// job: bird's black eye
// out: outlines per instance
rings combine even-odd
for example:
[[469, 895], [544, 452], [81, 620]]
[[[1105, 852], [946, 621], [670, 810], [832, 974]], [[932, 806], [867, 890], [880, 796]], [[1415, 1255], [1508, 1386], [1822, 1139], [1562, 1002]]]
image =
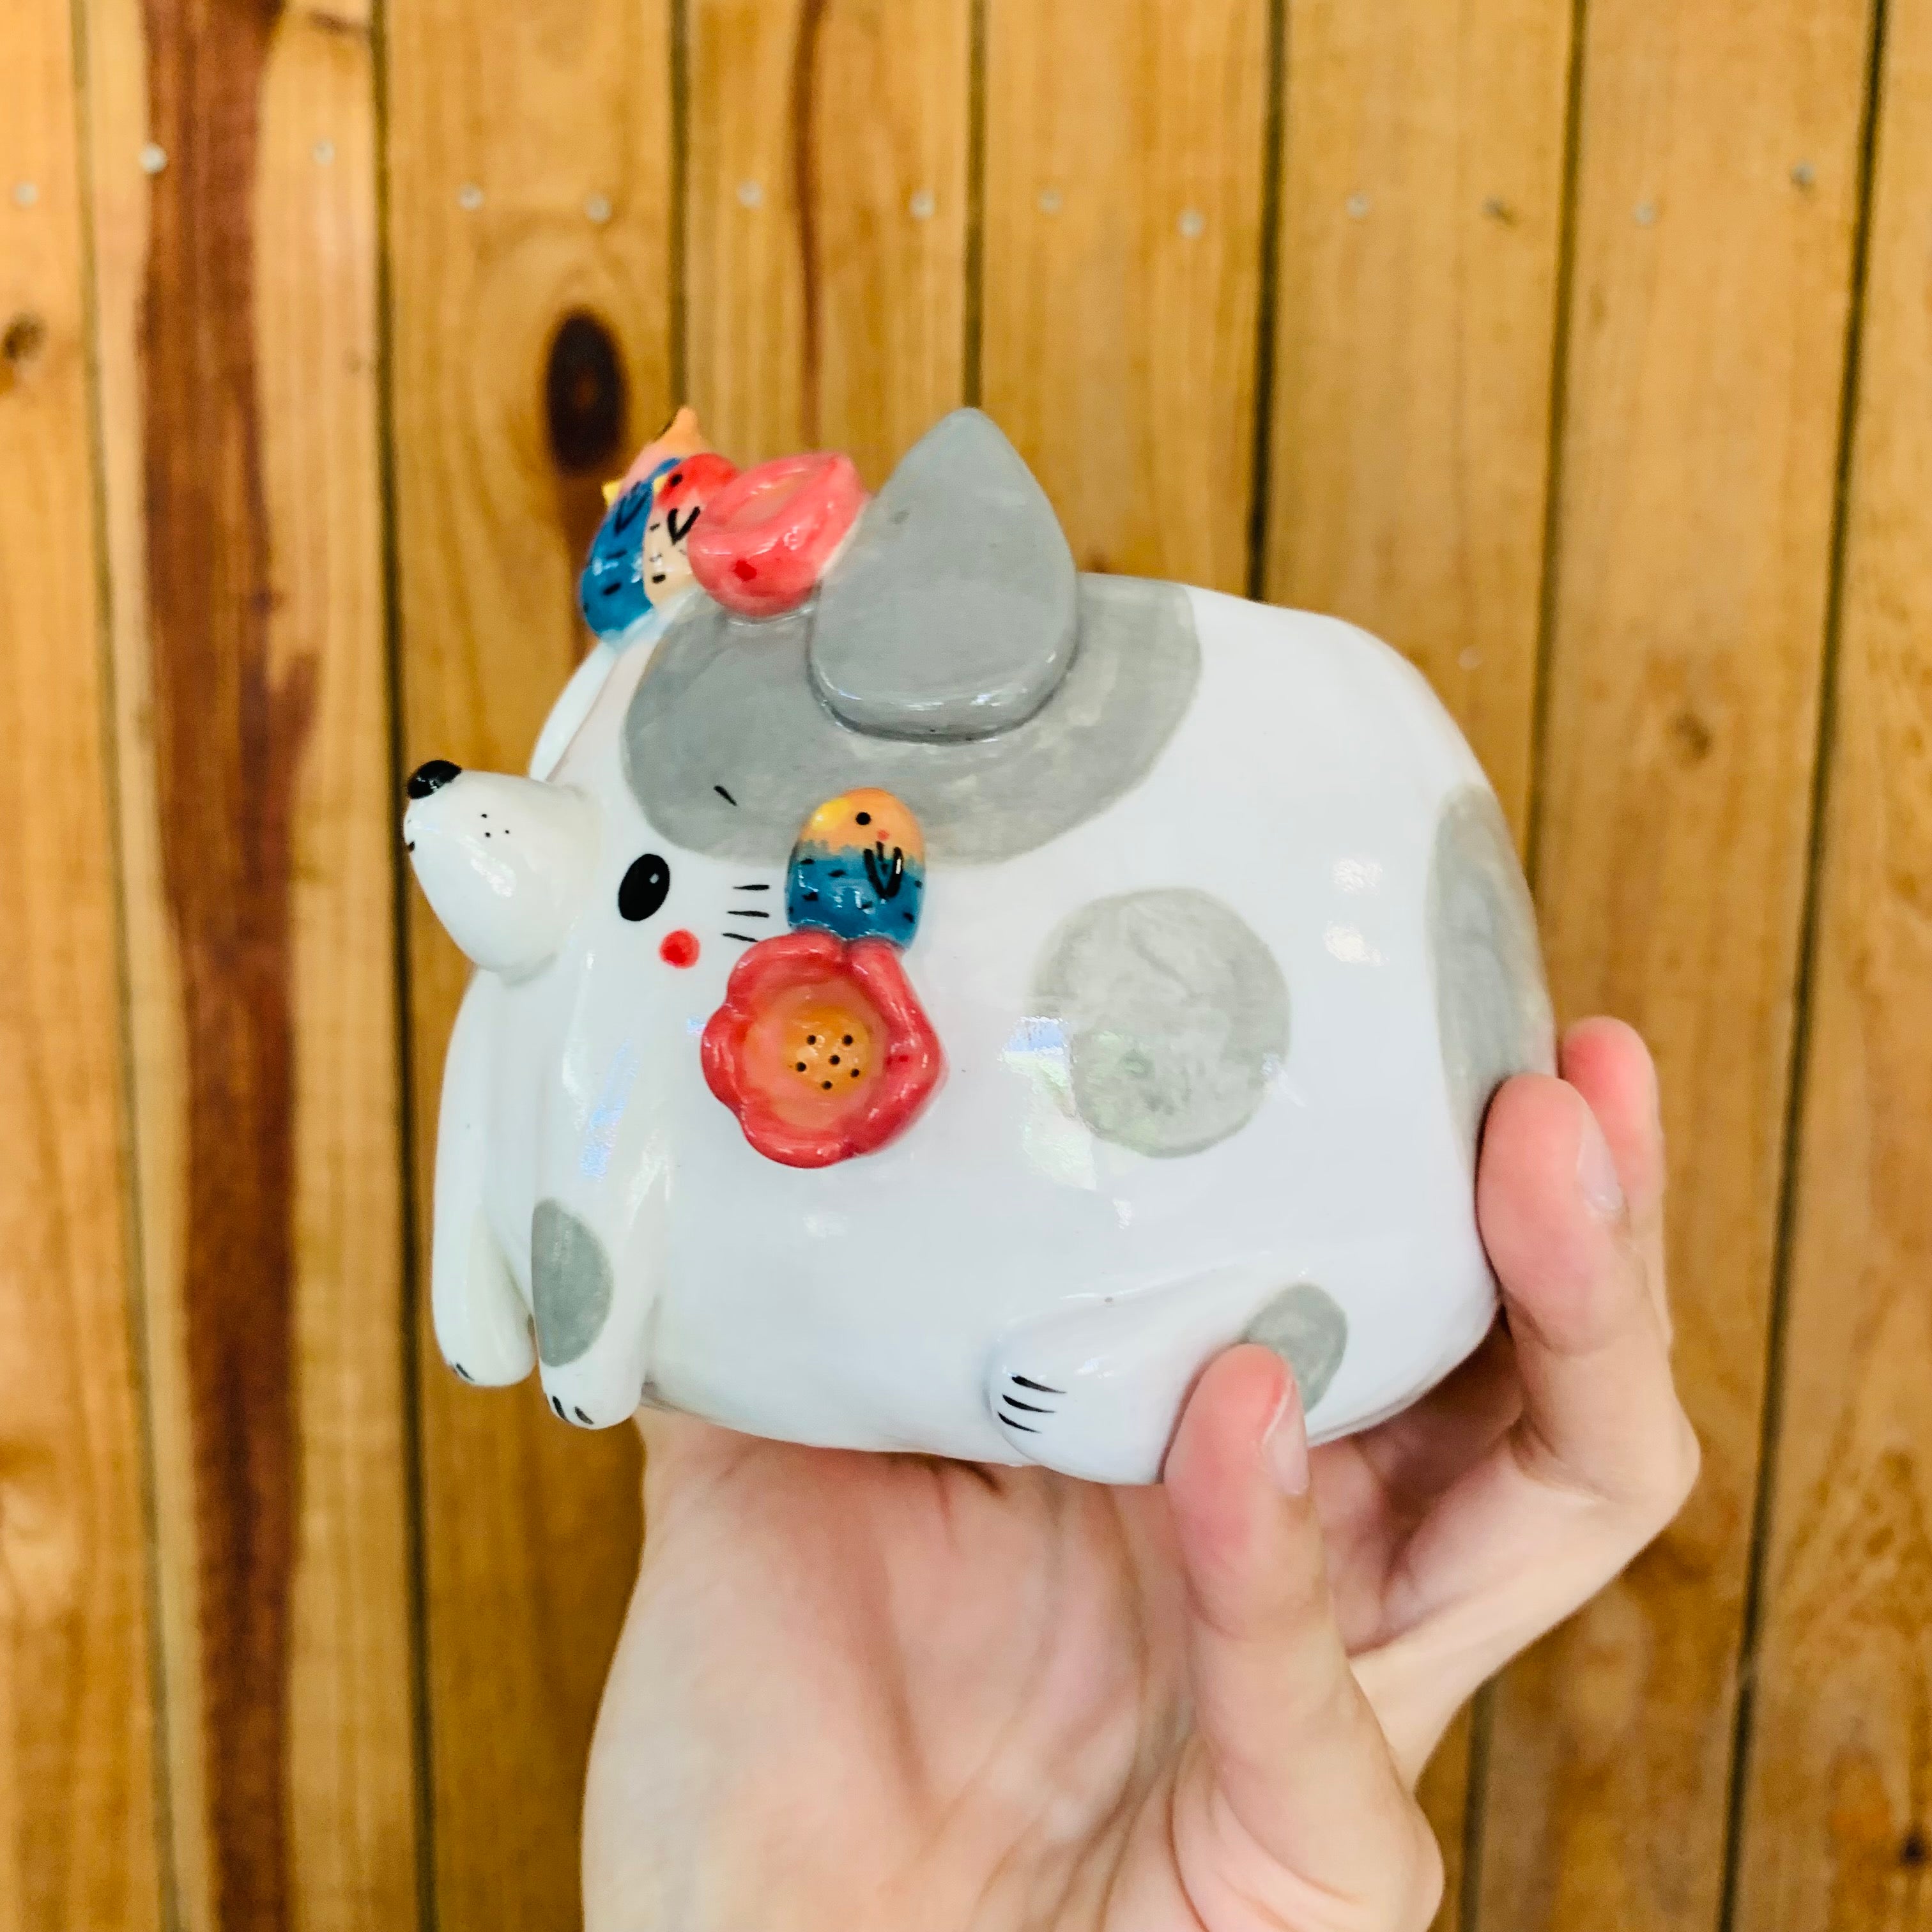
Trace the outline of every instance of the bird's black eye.
[[670, 873], [667, 861], [656, 854], [645, 854], [634, 861], [627, 870], [618, 890], [618, 908], [621, 916], [628, 921], [639, 922], [649, 919], [662, 908], [669, 890]]

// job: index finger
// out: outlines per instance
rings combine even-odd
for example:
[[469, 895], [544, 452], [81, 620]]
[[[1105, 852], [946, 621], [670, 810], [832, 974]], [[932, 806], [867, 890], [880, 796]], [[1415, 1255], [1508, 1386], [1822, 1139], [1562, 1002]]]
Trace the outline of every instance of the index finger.
[[[1606, 1116], [1600, 1120], [1580, 1090], [1563, 1079], [1526, 1075], [1508, 1082], [1496, 1097], [1486, 1127], [1478, 1186], [1478, 1219], [1510, 1318], [1525, 1400], [1518, 1450], [1533, 1474], [1616, 1502], [1673, 1510], [1694, 1468], [1694, 1444], [1672, 1384], [1660, 1276], [1660, 1143], [1641, 1043], [1629, 1034], [1624, 1043], [1592, 1037], [1593, 1084]], [[1636, 1066], [1614, 1065], [1617, 1052], [1637, 1056]]]

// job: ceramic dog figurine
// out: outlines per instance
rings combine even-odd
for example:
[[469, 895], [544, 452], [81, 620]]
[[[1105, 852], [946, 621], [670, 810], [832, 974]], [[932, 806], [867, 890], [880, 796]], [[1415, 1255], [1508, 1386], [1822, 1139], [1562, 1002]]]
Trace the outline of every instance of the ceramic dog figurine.
[[1026, 1463], [1112, 1483], [1155, 1480], [1185, 1392], [1211, 1354], [1245, 1336], [1289, 1358], [1318, 1441], [1360, 1428], [1408, 1403], [1463, 1358], [1490, 1325], [1495, 1292], [1474, 1222], [1472, 1173], [1481, 1113], [1504, 1076], [1552, 1064], [1552, 1026], [1529, 904], [1502, 816], [1473, 756], [1420, 676], [1392, 650], [1342, 622], [1162, 583], [1079, 575], [1046, 499], [992, 422], [971, 410], [942, 420], [870, 502], [830, 458], [710, 476], [711, 494], [660, 532], [688, 554], [661, 604], [634, 597], [536, 779], [425, 766], [411, 778], [404, 836], [429, 902], [477, 968], [451, 1040], [440, 1122], [431, 1288], [438, 1342], [458, 1375], [493, 1386], [540, 1374], [556, 1415], [588, 1428], [624, 1421], [642, 1400], [795, 1442]]

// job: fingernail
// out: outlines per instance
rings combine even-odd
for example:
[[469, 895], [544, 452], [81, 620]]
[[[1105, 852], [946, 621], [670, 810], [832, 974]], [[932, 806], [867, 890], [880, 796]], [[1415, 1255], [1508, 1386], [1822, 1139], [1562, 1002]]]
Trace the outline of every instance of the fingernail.
[[1581, 1188], [1591, 1207], [1605, 1219], [1619, 1219], [1624, 1210], [1624, 1196], [1609, 1144], [1596, 1118], [1586, 1109], [1585, 1121], [1580, 1139], [1577, 1170]]
[[1297, 1386], [1291, 1373], [1284, 1396], [1264, 1442], [1264, 1455], [1272, 1478], [1283, 1494], [1298, 1497], [1307, 1491], [1310, 1484], [1309, 1454], [1304, 1418]]

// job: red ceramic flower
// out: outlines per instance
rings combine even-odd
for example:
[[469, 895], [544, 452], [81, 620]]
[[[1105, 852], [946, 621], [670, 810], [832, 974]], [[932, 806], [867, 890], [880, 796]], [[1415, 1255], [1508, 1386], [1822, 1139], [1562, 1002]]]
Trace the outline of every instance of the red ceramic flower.
[[821, 928], [803, 928], [757, 944], [738, 961], [728, 981], [724, 1002], [707, 1023], [701, 1042], [704, 1071], [711, 1090], [736, 1116], [748, 1141], [763, 1156], [788, 1166], [817, 1168], [877, 1150], [904, 1130], [932, 1096], [944, 1072], [944, 1053], [891, 944], [874, 938], [848, 942]]
[[866, 501], [862, 483], [850, 457], [838, 452], [817, 452], [776, 458], [742, 473], [709, 498], [703, 518], [692, 530], [686, 551], [693, 574], [714, 599], [740, 616], [760, 620], [794, 609], [808, 596]]

